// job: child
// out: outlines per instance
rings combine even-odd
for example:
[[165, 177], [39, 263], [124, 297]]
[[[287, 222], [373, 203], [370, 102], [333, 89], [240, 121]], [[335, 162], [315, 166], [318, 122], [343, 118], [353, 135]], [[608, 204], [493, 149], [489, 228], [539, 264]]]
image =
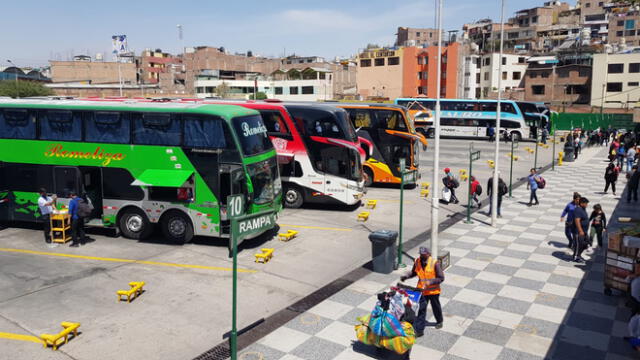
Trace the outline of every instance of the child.
[[602, 248], [602, 244], [603, 232], [606, 231], [607, 221], [606, 216], [602, 209], [600, 204], [593, 205], [593, 210], [589, 218], [591, 231], [590, 234], [590, 246], [592, 246], [593, 242], [594, 235], [597, 235], [597, 239], [598, 247]]

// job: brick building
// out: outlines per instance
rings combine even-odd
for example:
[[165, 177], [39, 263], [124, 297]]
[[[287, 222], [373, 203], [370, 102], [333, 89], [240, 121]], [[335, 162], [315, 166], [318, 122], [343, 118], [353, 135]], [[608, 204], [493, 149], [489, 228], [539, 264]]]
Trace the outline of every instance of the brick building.
[[[420, 28], [398, 27], [396, 35], [396, 39], [395, 46], [437, 46], [438, 38], [438, 30], [431, 28]], [[443, 31], [442, 39], [445, 40], [444, 33]]]
[[96, 62], [84, 61], [50, 61], [52, 82], [54, 83], [71, 82], [81, 82], [89, 84], [119, 84], [121, 74], [123, 83], [128, 84], [137, 84], [137, 73], [136, 64], [132, 62], [125, 63], [109, 62]]
[[571, 106], [577, 104], [588, 104], [591, 97], [591, 88], [592, 72], [591, 68], [592, 54], [568, 54], [562, 55], [557, 58], [553, 56], [533, 57], [528, 59], [528, 67], [524, 78], [525, 96], [526, 101], [536, 101], [548, 103], [554, 106]]
[[640, 46], [640, 11], [626, 7], [620, 7], [613, 11], [609, 18], [609, 23], [608, 40], [610, 44], [616, 43], [619, 44], [625, 43], [623, 44], [627, 46]]
[[[435, 97], [437, 85], [437, 46], [431, 46], [426, 48], [418, 47], [404, 47], [388, 49], [369, 49], [359, 54], [357, 68], [357, 84], [358, 94], [365, 98], [383, 98], [394, 99], [398, 97]], [[460, 61], [460, 43], [453, 43], [443, 48], [442, 59], [442, 74], [441, 93], [444, 98], [456, 98], [458, 89], [458, 65]]]

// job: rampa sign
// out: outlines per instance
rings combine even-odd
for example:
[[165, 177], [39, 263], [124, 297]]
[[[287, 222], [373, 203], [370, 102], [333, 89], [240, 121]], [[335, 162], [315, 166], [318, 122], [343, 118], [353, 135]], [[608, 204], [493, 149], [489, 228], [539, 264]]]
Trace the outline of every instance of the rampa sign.
[[239, 231], [242, 234], [261, 230], [265, 228], [269, 228], [273, 226], [273, 222], [271, 216], [267, 214], [256, 218], [244, 220], [245, 221], [240, 221], [238, 225]]

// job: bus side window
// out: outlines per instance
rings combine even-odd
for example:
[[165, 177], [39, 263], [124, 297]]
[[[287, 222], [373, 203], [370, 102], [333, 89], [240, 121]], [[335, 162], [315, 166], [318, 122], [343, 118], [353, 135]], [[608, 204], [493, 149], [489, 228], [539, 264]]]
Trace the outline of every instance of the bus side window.
[[82, 114], [78, 112], [51, 110], [44, 111], [40, 111], [38, 116], [40, 127], [40, 134], [39, 138], [45, 140], [78, 141], [82, 141]]
[[288, 138], [292, 138], [289, 130], [280, 113], [273, 111], [260, 111], [261, 116], [264, 123], [267, 128], [268, 134], [272, 136]]
[[359, 128], [371, 128], [372, 126], [371, 118], [369, 110], [355, 109], [350, 111], [349, 114], [350, 119], [356, 129]]
[[36, 139], [36, 120], [33, 113], [25, 109], [5, 109], [0, 112], [0, 138], [17, 139]]
[[90, 118], [86, 121], [85, 136], [87, 142], [113, 143], [118, 144], [130, 144], [131, 125], [128, 113], [114, 112], [90, 112], [86, 115]]
[[133, 134], [135, 144], [150, 145], [157, 145], [176, 146], [181, 144], [181, 127], [179, 118], [175, 114], [155, 113], [134, 113], [132, 116], [134, 121]]
[[224, 122], [219, 118], [210, 116], [192, 115], [186, 115], [183, 117], [184, 123], [184, 145], [188, 147], [216, 149], [233, 149], [233, 142], [229, 130]]

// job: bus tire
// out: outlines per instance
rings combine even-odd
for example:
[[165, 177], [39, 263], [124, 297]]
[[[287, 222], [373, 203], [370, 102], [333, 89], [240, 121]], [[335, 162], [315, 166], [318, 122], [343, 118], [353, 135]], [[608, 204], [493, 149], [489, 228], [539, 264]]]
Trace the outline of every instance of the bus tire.
[[374, 182], [374, 175], [372, 170], [368, 167], [363, 167], [363, 171], [365, 175], [364, 178], [364, 186], [366, 187], [370, 187]]
[[304, 196], [301, 190], [295, 185], [288, 184], [284, 186], [284, 197], [283, 195], [284, 202], [284, 206], [288, 208], [300, 208], [304, 201]]
[[126, 237], [132, 239], [141, 240], [150, 236], [154, 228], [142, 210], [134, 207], [129, 208], [125, 208], [119, 218], [118, 223], [121, 233]]
[[163, 234], [166, 239], [177, 244], [184, 244], [192, 240], [194, 233], [193, 226], [189, 217], [180, 211], [176, 210], [171, 210], [162, 215], [160, 222]]
[[512, 132], [510, 135], [510, 139], [511, 139], [515, 141], [520, 142], [522, 138], [521, 134], [518, 132]]

